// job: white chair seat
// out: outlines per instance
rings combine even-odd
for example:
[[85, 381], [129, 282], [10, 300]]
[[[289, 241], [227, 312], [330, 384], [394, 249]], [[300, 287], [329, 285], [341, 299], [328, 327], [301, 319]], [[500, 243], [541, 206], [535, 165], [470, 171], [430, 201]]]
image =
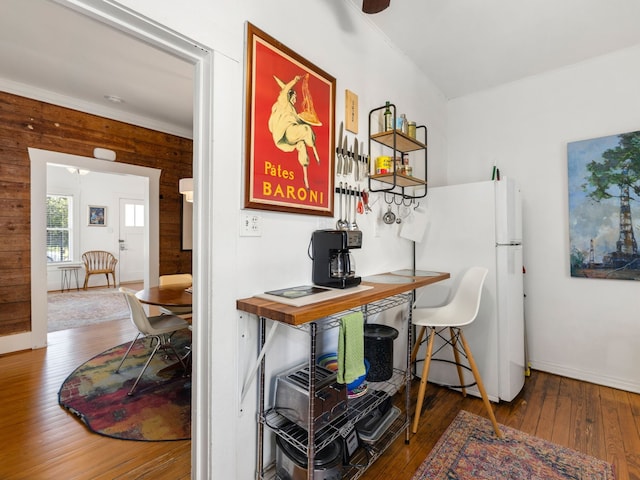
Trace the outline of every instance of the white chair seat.
[[163, 314], [174, 315], [180, 316], [184, 318], [188, 318], [192, 316], [193, 310], [192, 312], [192, 307], [162, 307], [162, 306], [158, 308]]
[[[150, 325], [149, 334], [158, 335], [172, 333], [179, 329], [190, 327], [187, 322], [181, 317], [174, 315], [165, 315], [167, 314], [150, 317], [148, 317], [149, 323]], [[186, 327], [185, 327], [185, 323], [187, 323]]]
[[462, 327], [472, 322], [460, 316], [459, 311], [453, 308], [452, 309], [450, 304], [443, 307], [430, 307], [416, 308], [413, 313], [412, 319], [412, 323], [417, 326], [434, 327]]

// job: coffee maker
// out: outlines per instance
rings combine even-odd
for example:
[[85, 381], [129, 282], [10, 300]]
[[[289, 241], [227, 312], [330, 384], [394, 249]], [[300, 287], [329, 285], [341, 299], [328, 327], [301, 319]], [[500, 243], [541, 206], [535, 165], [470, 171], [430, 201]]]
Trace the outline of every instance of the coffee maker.
[[313, 257], [312, 276], [313, 283], [317, 285], [343, 289], [360, 285], [361, 277], [355, 275], [355, 262], [349, 250], [355, 248], [362, 248], [362, 232], [358, 230], [317, 230], [312, 233], [312, 253]]

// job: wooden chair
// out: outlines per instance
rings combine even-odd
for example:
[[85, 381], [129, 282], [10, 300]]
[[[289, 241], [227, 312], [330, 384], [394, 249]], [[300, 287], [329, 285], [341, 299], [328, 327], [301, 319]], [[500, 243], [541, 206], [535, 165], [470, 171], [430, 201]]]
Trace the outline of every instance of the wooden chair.
[[171, 285], [188, 287], [192, 285], [192, 274], [172, 274], [170, 275], [163, 275], [159, 277], [159, 285], [164, 286]]
[[[181, 288], [187, 288], [192, 286], [192, 274], [171, 274], [169, 275], [163, 275], [159, 277], [159, 286], [173, 286]], [[166, 307], [160, 306], [160, 312], [168, 314], [178, 315], [184, 318], [191, 318], [192, 314], [192, 307]]]
[[112, 285], [116, 288], [115, 268], [118, 261], [110, 252], [104, 251], [88, 251], [82, 254], [82, 258], [85, 269], [85, 278], [83, 288], [85, 291], [88, 286], [89, 276], [96, 274], [106, 274], [108, 288], [110, 286], [109, 273], [112, 276], [114, 285]]

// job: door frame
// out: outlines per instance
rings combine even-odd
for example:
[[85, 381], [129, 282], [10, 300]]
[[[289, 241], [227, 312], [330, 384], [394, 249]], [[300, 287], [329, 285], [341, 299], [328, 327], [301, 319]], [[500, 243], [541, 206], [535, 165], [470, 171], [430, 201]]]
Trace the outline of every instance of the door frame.
[[194, 315], [193, 340], [192, 438], [191, 448], [192, 456], [191, 478], [210, 478], [213, 474], [215, 445], [213, 435], [214, 399], [209, 344], [212, 329], [211, 322], [198, 322], [198, 318], [210, 319], [214, 317], [212, 297], [203, 293], [212, 291], [213, 275], [211, 261], [213, 238], [212, 218], [213, 218], [211, 193], [204, 194], [205, 186], [213, 182], [213, 101], [214, 89], [213, 50], [195, 41], [181, 35], [111, 0], [54, 0], [55, 2], [70, 8], [174, 55], [194, 65], [193, 177], [194, 181], [193, 275], [194, 279], [193, 302]]

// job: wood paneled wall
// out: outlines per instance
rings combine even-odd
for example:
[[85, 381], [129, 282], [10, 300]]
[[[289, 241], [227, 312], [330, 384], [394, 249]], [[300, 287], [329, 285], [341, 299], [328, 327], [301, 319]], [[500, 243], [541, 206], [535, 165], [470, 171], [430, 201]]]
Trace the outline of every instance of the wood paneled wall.
[[192, 140], [100, 117], [11, 94], [0, 91], [0, 336], [31, 330], [30, 307], [30, 163], [27, 148], [31, 147], [89, 157], [93, 157], [95, 146], [116, 151], [118, 162], [161, 169], [160, 186], [160, 274], [191, 273], [191, 251], [181, 251], [181, 219], [182, 199], [178, 191], [179, 178], [192, 176], [193, 149]]

